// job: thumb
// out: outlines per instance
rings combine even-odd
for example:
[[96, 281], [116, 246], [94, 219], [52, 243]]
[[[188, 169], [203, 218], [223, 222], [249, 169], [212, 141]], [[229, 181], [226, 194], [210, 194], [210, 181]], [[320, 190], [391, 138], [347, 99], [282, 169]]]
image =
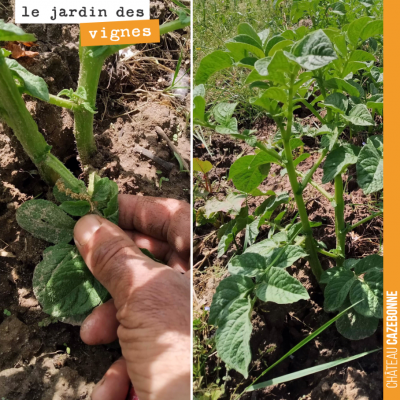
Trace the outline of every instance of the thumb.
[[81, 255], [92, 273], [109, 292], [114, 299], [117, 310], [126, 300], [136, 288], [141, 287], [151, 280], [165, 268], [162, 264], [157, 263], [146, 256], [142, 252], [123, 230], [116, 225], [105, 219], [95, 215], [91, 214], [80, 219], [75, 226], [74, 231], [74, 237], [75, 243]]

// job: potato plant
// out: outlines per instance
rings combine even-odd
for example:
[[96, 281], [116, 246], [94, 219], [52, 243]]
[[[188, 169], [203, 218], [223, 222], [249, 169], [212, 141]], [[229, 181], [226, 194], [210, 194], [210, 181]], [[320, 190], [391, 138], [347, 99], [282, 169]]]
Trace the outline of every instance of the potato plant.
[[[299, 0], [288, 1], [282, 0], [274, 0], [273, 5], [276, 8], [281, 8], [284, 15], [284, 20], [288, 20], [293, 25], [297, 23], [302, 19], [311, 19], [313, 28], [325, 28], [329, 26], [333, 26], [339, 28], [346, 24], [353, 22], [354, 20], [363, 16], [367, 16], [376, 15], [382, 12], [382, 1], [378, 0], [363, 0], [365, 1], [353, 0]], [[376, 40], [373, 37], [371, 41]]]
[[[236, 160], [230, 168], [229, 175], [237, 191], [222, 203], [212, 198], [205, 206], [205, 218], [221, 210], [230, 210], [234, 218], [219, 229], [219, 256], [224, 254], [239, 232], [245, 228], [244, 247], [229, 261], [228, 268], [231, 276], [223, 280], [218, 287], [212, 303], [209, 322], [217, 327], [216, 342], [218, 354], [227, 364], [247, 377], [251, 354], [249, 341], [252, 329], [250, 316], [256, 300], [286, 304], [309, 298], [306, 289], [285, 270], [300, 258], [306, 258], [325, 295], [325, 311], [330, 312], [341, 311], [354, 304], [336, 323], [337, 330], [346, 338], [354, 340], [365, 338], [374, 333], [383, 314], [383, 293], [382, 256], [372, 255], [360, 260], [346, 259], [345, 248], [346, 235], [356, 227], [383, 213], [380, 209], [355, 225], [346, 224], [344, 217], [344, 191], [342, 175], [352, 166], [356, 167], [358, 184], [366, 194], [380, 192], [383, 187], [383, 141], [381, 135], [370, 135], [363, 147], [356, 146], [351, 138], [351, 132], [376, 127], [370, 109], [382, 111], [381, 85], [376, 85], [377, 93], [372, 96], [364, 90], [366, 78], [382, 82], [381, 70], [375, 66], [376, 59], [370, 47], [366, 52], [365, 43], [371, 38], [380, 38], [383, 30], [382, 21], [364, 17], [356, 20], [341, 29], [332, 28], [310, 31], [303, 27], [273, 35], [268, 29], [257, 33], [247, 22], [238, 25], [238, 35], [225, 43], [226, 49], [214, 51], [202, 59], [195, 76], [194, 119], [197, 124], [245, 141], [255, 148], [255, 154], [243, 156]], [[248, 100], [276, 122], [279, 131], [272, 140], [260, 141], [251, 129], [239, 132], [237, 120], [234, 115], [237, 103], [219, 103], [209, 110], [206, 106], [204, 85], [212, 74], [226, 68], [247, 68], [249, 72], [245, 84], [249, 85], [254, 95]], [[314, 239], [312, 228], [316, 225], [309, 220], [303, 194], [309, 184], [326, 196], [335, 211], [336, 248], [328, 250]], [[289, 194], [264, 193], [258, 188], [267, 176], [273, 163], [282, 167], [281, 175], [288, 175], [300, 222], [293, 221], [285, 227], [281, 223], [285, 210], [272, 220], [274, 210], [289, 201]], [[303, 136], [321, 137], [321, 145], [318, 159], [307, 173], [302, 173], [296, 167], [311, 155], [303, 152]], [[294, 119], [294, 111], [302, 104], [321, 122], [318, 129], [303, 126]], [[247, 207], [241, 206], [248, 196], [269, 196], [250, 216]], [[334, 182], [334, 196], [330, 195], [324, 188], [312, 179], [315, 172], [323, 162], [323, 183]], [[319, 257], [319, 253], [336, 260], [336, 267], [323, 271]], [[255, 243], [261, 225], [270, 225], [269, 238]]]
[[[97, 89], [103, 64], [108, 57], [126, 46], [111, 46], [83, 47], [79, 46], [80, 72], [77, 90], [65, 89], [56, 96], [50, 94], [44, 80], [28, 71], [15, 60], [8, 58], [11, 53], [4, 49], [0, 49], [0, 118], [10, 127], [46, 183], [54, 187], [53, 191], [57, 204], [44, 200], [31, 200], [24, 203], [17, 211], [17, 223], [32, 235], [55, 245], [44, 250], [42, 262], [36, 267], [33, 280], [34, 292], [44, 311], [54, 317], [71, 322], [78, 323], [96, 307], [110, 297], [105, 289], [91, 274], [75, 246], [69, 243], [73, 241], [73, 230], [78, 218], [90, 213], [99, 215], [117, 224], [118, 220], [118, 187], [115, 182], [92, 173], [87, 188], [84, 182], [78, 179], [52, 154], [51, 150], [26, 107], [22, 95], [27, 94], [43, 101], [72, 110], [75, 118], [74, 132], [79, 156], [83, 165], [89, 165], [91, 156], [97, 151], [93, 133], [93, 119], [95, 112]], [[28, 42], [37, 40], [34, 35], [26, 33], [20, 28], [0, 20], [0, 41], [13, 41]], [[179, 19], [160, 26], [160, 34], [180, 29], [190, 24], [190, 20], [184, 11], [180, 11]], [[150, 256], [148, 252], [141, 250]]]

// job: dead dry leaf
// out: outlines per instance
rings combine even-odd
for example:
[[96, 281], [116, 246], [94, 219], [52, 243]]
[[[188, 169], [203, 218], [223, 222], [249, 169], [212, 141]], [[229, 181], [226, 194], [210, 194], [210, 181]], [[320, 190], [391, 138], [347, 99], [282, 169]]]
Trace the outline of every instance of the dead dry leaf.
[[8, 42], [5, 47], [7, 50], [11, 51], [11, 57], [14, 59], [18, 59], [22, 57], [26, 57], [33, 58], [39, 55], [39, 53], [38, 52], [26, 51], [22, 49], [18, 43], [12, 42]]

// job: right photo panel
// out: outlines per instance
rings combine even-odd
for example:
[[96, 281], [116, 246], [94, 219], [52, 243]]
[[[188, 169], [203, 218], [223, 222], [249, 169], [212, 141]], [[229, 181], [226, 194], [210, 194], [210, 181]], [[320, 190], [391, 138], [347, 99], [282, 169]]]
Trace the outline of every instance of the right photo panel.
[[248, 0], [193, 0], [193, 257], [193, 395], [196, 400], [238, 399], [249, 400], [378, 400], [383, 398], [383, 369], [382, 356], [384, 303], [383, 298], [383, 0]]

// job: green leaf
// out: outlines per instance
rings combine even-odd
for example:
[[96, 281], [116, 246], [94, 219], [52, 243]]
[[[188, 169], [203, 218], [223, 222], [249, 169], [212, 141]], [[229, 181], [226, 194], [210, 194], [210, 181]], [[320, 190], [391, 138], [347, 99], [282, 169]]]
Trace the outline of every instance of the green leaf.
[[[376, 330], [378, 326], [379, 319], [372, 317], [366, 317], [360, 314], [352, 308], [336, 321], [336, 326], [339, 333], [346, 338], [350, 340], [360, 340], [368, 337], [372, 335]], [[346, 305], [350, 303], [347, 301]]]
[[325, 106], [332, 109], [337, 112], [344, 114], [346, 113], [348, 106], [348, 100], [346, 96], [341, 93], [339, 93], [335, 92], [327, 97], [324, 102]]
[[268, 56], [273, 56], [276, 52], [284, 49], [287, 48], [293, 44], [293, 41], [291, 40], [284, 40], [277, 43], [276, 43], [271, 49], [268, 54]]
[[260, 32], [258, 32], [258, 35], [261, 40], [263, 47], [267, 41], [268, 38], [270, 34], [270, 30], [268, 29], [266, 29]]
[[[232, 259], [228, 265], [228, 271], [233, 275], [241, 275], [249, 277], [254, 277], [262, 275], [265, 271], [267, 267], [266, 258], [259, 254], [250, 252], [245, 252], [241, 255], [237, 256]], [[253, 245], [248, 249], [252, 249]]]
[[383, 20], [376, 20], [370, 22], [366, 24], [361, 33], [361, 39], [364, 41], [371, 37], [373, 37], [377, 35], [382, 35], [383, 33]]
[[242, 203], [246, 200], [246, 195], [242, 194], [238, 194], [230, 193], [223, 202], [218, 200], [219, 199], [213, 198], [205, 203], [205, 214], [206, 218], [209, 218], [211, 214], [217, 212], [221, 211], [226, 212], [232, 211], [237, 212], [240, 210]]
[[55, 204], [45, 200], [31, 200], [22, 204], [17, 211], [16, 218], [19, 225], [35, 237], [53, 243], [69, 243], [73, 238], [73, 229], [76, 222], [63, 211]]
[[238, 133], [238, 127], [236, 118], [231, 118], [231, 119], [227, 124], [226, 126], [221, 125], [217, 125], [214, 130], [218, 133], [223, 134], [237, 135]]
[[81, 105], [82, 109], [83, 107], [84, 109], [92, 114], [97, 114], [97, 111], [94, 110], [90, 104], [91, 103], [85, 102], [84, 101]]
[[345, 58], [347, 55], [347, 45], [346, 40], [344, 35], [336, 35], [332, 38], [334, 39], [331, 39], [334, 44], [335, 50], [339, 53], [341, 57]]
[[357, 147], [347, 144], [345, 144], [330, 152], [327, 157], [324, 163], [323, 170], [324, 174], [322, 180], [323, 184], [327, 183], [334, 179], [337, 175], [341, 174], [346, 170], [349, 165], [356, 164], [358, 157], [359, 150]]
[[89, 312], [95, 307], [102, 303], [109, 297], [108, 293], [104, 287], [96, 280], [87, 267], [75, 246], [58, 245], [46, 249], [43, 261], [36, 267], [34, 275], [33, 284], [35, 294], [43, 307], [43, 311], [55, 317], [66, 317], [83, 314]]
[[104, 208], [106, 205], [107, 199], [109, 199], [111, 188], [111, 182], [107, 177], [99, 179], [97, 182], [95, 182], [92, 200], [98, 203], [98, 208]]
[[231, 52], [236, 61], [239, 61], [244, 58], [248, 56], [247, 52], [251, 52], [255, 57], [260, 58], [265, 57], [261, 44], [260, 44], [250, 36], [241, 34], [237, 36], [225, 43], [225, 45]]
[[299, 259], [307, 256], [307, 254], [302, 247], [295, 245], [289, 245], [281, 248], [274, 249], [269, 259], [270, 259], [271, 263], [273, 262], [274, 267], [284, 269], [288, 267], [293, 265]]
[[337, 58], [337, 57], [332, 44], [327, 35], [320, 29], [309, 34], [297, 43], [295, 45], [292, 49], [291, 53], [295, 57], [295, 61], [304, 68], [311, 70], [315, 70], [325, 66]]
[[119, 214], [118, 191], [119, 191], [117, 183], [113, 181], [110, 181], [111, 188], [110, 189], [110, 193], [107, 202], [106, 206], [102, 211], [104, 217], [118, 226]]
[[63, 90], [59, 92], [57, 96], [59, 97], [61, 96], [65, 96], [71, 99], [74, 93], [73, 89], [63, 89]]
[[289, 201], [289, 195], [286, 193], [282, 193], [278, 195], [279, 196], [274, 195], [268, 198], [259, 206], [255, 209], [254, 214], [254, 215], [258, 216], [263, 215], [268, 212], [268, 218], [272, 215], [273, 211], [282, 204], [287, 204]]
[[367, 107], [363, 104], [357, 104], [350, 112], [348, 116], [347, 115], [343, 115], [342, 117], [350, 122], [355, 125], [360, 126], [370, 126], [374, 125], [374, 121]]
[[87, 101], [87, 93], [85, 87], [81, 86], [79, 86], [74, 94], [77, 97], [81, 100], [86, 101]]
[[224, 318], [219, 320], [219, 326], [216, 333], [216, 346], [219, 357], [230, 367], [241, 373], [246, 379], [248, 376], [248, 366], [251, 360], [251, 350], [249, 342], [252, 330], [252, 326], [250, 316], [252, 308], [250, 298], [241, 298], [232, 302], [227, 310]]
[[361, 17], [363, 18], [356, 19], [350, 24], [347, 31], [347, 35], [350, 42], [354, 47], [358, 44], [358, 40], [360, 36], [360, 34], [363, 30], [366, 25], [371, 21], [371, 17]]
[[364, 62], [373, 61], [375, 62], [376, 60], [373, 54], [367, 52], [362, 50], [356, 50], [351, 53], [351, 55], [349, 61], [359, 61]]
[[295, 167], [301, 163], [301, 162], [305, 160], [311, 156], [309, 153], [302, 153], [299, 157], [294, 160], [293, 163], [294, 167]]
[[[272, 58], [273, 57], [266, 57], [259, 60], [254, 64], [255, 70], [256, 71], [252, 71], [252, 72], [246, 80], [246, 83], [250, 83], [254, 81], [261, 80], [269, 74], [268, 70], [268, 66], [270, 65]], [[250, 75], [254, 75], [254, 79], [250, 79]]]
[[217, 235], [219, 240], [218, 247], [218, 257], [221, 257], [228, 249], [230, 245], [233, 241], [238, 231], [236, 218], [221, 226], [219, 230], [218, 231], [218, 235]]
[[213, 297], [212, 303], [209, 316], [208, 323], [212, 325], [218, 325], [219, 318], [224, 315], [232, 302], [240, 298], [246, 297], [254, 287], [252, 279], [239, 275], [235, 275], [226, 278], [220, 282]]
[[46, 285], [55, 269], [63, 262], [71, 260], [74, 255], [75, 246], [67, 244], [59, 244], [48, 248], [43, 253], [43, 260], [36, 267], [33, 277], [33, 287], [34, 293], [38, 301], [43, 305], [46, 300]]
[[81, 217], [89, 213], [91, 207], [89, 202], [87, 201], [82, 200], [80, 201], [69, 201], [63, 202], [60, 206], [61, 209], [67, 213], [73, 216], [77, 216]]
[[292, 41], [296, 40], [296, 35], [294, 31], [290, 29], [288, 29], [282, 33], [281, 36], [285, 38], [285, 39], [292, 40]]
[[35, 75], [31, 73], [27, 70], [15, 60], [7, 58], [5, 60], [8, 67], [11, 71], [14, 76], [16, 76], [22, 80], [24, 87], [24, 91], [32, 96], [47, 102], [49, 101], [49, 95], [48, 88], [46, 82], [42, 78]]
[[352, 304], [355, 304], [354, 309], [356, 311], [360, 314], [366, 317], [370, 317], [383, 318], [383, 272], [374, 270], [366, 274], [363, 281], [357, 280], [355, 284], [352, 287], [350, 293], [350, 300]]
[[[72, 186], [65, 182], [61, 179], [59, 179], [56, 184], [53, 188], [53, 194], [57, 202], [62, 203], [66, 201], [75, 201], [77, 200], [75, 196], [81, 194], [86, 194], [86, 187], [83, 181], [78, 180], [76, 186]], [[61, 190], [58, 188], [60, 187], [64, 188]], [[70, 194], [66, 194], [67, 191]]]
[[370, 194], [383, 189], [383, 157], [382, 152], [377, 149], [371, 139], [368, 139], [366, 145], [361, 149], [356, 166], [357, 172], [357, 181], [359, 185], [363, 190], [365, 194]]
[[10, 57], [8, 56], [12, 54], [12, 52], [7, 50], [3, 48], [2, 49], [1, 47], [0, 52], [4, 57]]
[[237, 30], [239, 35], [245, 35], [249, 36], [256, 42], [261, 46], [262, 46], [262, 41], [261, 39], [252, 26], [246, 22], [244, 22], [239, 24]]
[[[361, 275], [373, 269], [379, 270], [383, 270], [383, 257], [377, 254], [373, 254], [362, 259], [353, 260], [352, 266], [350, 267], [355, 269], [354, 270], [357, 275]], [[351, 259], [347, 260], [345, 261], [350, 261]]]
[[345, 5], [340, 1], [338, 1], [330, 6], [329, 9], [330, 12], [341, 16], [344, 16], [346, 13]]
[[256, 155], [244, 156], [237, 159], [231, 167], [229, 173], [229, 180], [232, 180], [236, 188], [246, 193], [249, 193], [260, 185], [266, 176], [262, 173], [258, 167], [260, 165], [276, 161], [277, 160], [266, 152], [261, 152]]
[[278, 43], [286, 40], [283, 36], [277, 35], [278, 36], [273, 36], [266, 44], [264, 48], [264, 52], [266, 56], [268, 56], [271, 49]]
[[349, 292], [351, 287], [355, 283], [356, 278], [353, 272], [347, 269], [342, 268], [333, 275], [329, 281], [325, 289], [324, 294], [325, 299], [324, 303], [324, 307], [325, 311], [329, 312], [338, 310], [344, 302]]
[[256, 296], [264, 302], [271, 301], [278, 304], [290, 304], [300, 300], [306, 300], [310, 298], [306, 290], [299, 281], [282, 269], [276, 267], [272, 267], [263, 277], [256, 290]]
[[29, 33], [25, 33], [22, 29], [13, 24], [9, 23], [5, 23], [4, 20], [0, 20], [0, 41], [8, 41], [33, 42], [37, 40], [34, 35]]
[[228, 126], [231, 120], [233, 114], [238, 103], [227, 103], [223, 102], [216, 105], [213, 110], [214, 117], [216, 121], [220, 124], [224, 126]]
[[[294, 68], [293, 64], [291, 63], [286, 55], [290, 53], [279, 51], [272, 56], [271, 62], [267, 65], [268, 75], [269, 79], [275, 82], [280, 84], [285, 85], [289, 80], [288, 74], [292, 73]], [[256, 69], [261, 67], [256, 62], [255, 67]], [[257, 71], [261, 73], [260, 69]], [[265, 65], [262, 66], [265, 68]]]
[[326, 88], [331, 89], [340, 90], [348, 93], [350, 96], [354, 96], [359, 97], [360, 95], [359, 91], [356, 88], [346, 81], [342, 79], [336, 78], [332, 78], [324, 82]]
[[231, 274], [238, 275], [243, 275], [249, 277], [260, 277], [270, 265], [280, 269], [284, 269], [294, 264], [299, 259], [307, 255], [300, 246], [290, 245], [283, 248], [277, 248], [277, 243], [272, 240], [268, 240], [260, 252], [259, 242], [255, 245], [251, 246], [242, 254], [233, 258], [228, 265], [228, 269]]
[[193, 102], [194, 105], [193, 110], [193, 116], [194, 120], [199, 120], [203, 122], [206, 122], [205, 117], [205, 113], [206, 103], [204, 98], [200, 96], [196, 96], [198, 97], [194, 97]]
[[333, 267], [326, 270], [322, 272], [321, 276], [319, 283], [324, 284], [330, 283], [329, 282], [333, 276], [334, 276], [343, 268], [339, 267]]
[[195, 98], [199, 96], [201, 97], [205, 97], [205, 89], [204, 84], [200, 84], [200, 85], [195, 86], [193, 90], [193, 98]]
[[205, 174], [209, 172], [213, 167], [213, 165], [208, 161], [203, 161], [198, 158], [194, 158], [193, 161], [193, 170]]
[[264, 91], [262, 96], [276, 100], [279, 102], [284, 103], [288, 102], [288, 95], [286, 91], [280, 88], [275, 87], [271, 87]]
[[233, 65], [232, 60], [229, 53], [222, 51], [218, 50], [208, 55], [202, 59], [197, 70], [195, 77], [195, 85], [206, 83], [210, 76], [216, 72], [228, 68]]

